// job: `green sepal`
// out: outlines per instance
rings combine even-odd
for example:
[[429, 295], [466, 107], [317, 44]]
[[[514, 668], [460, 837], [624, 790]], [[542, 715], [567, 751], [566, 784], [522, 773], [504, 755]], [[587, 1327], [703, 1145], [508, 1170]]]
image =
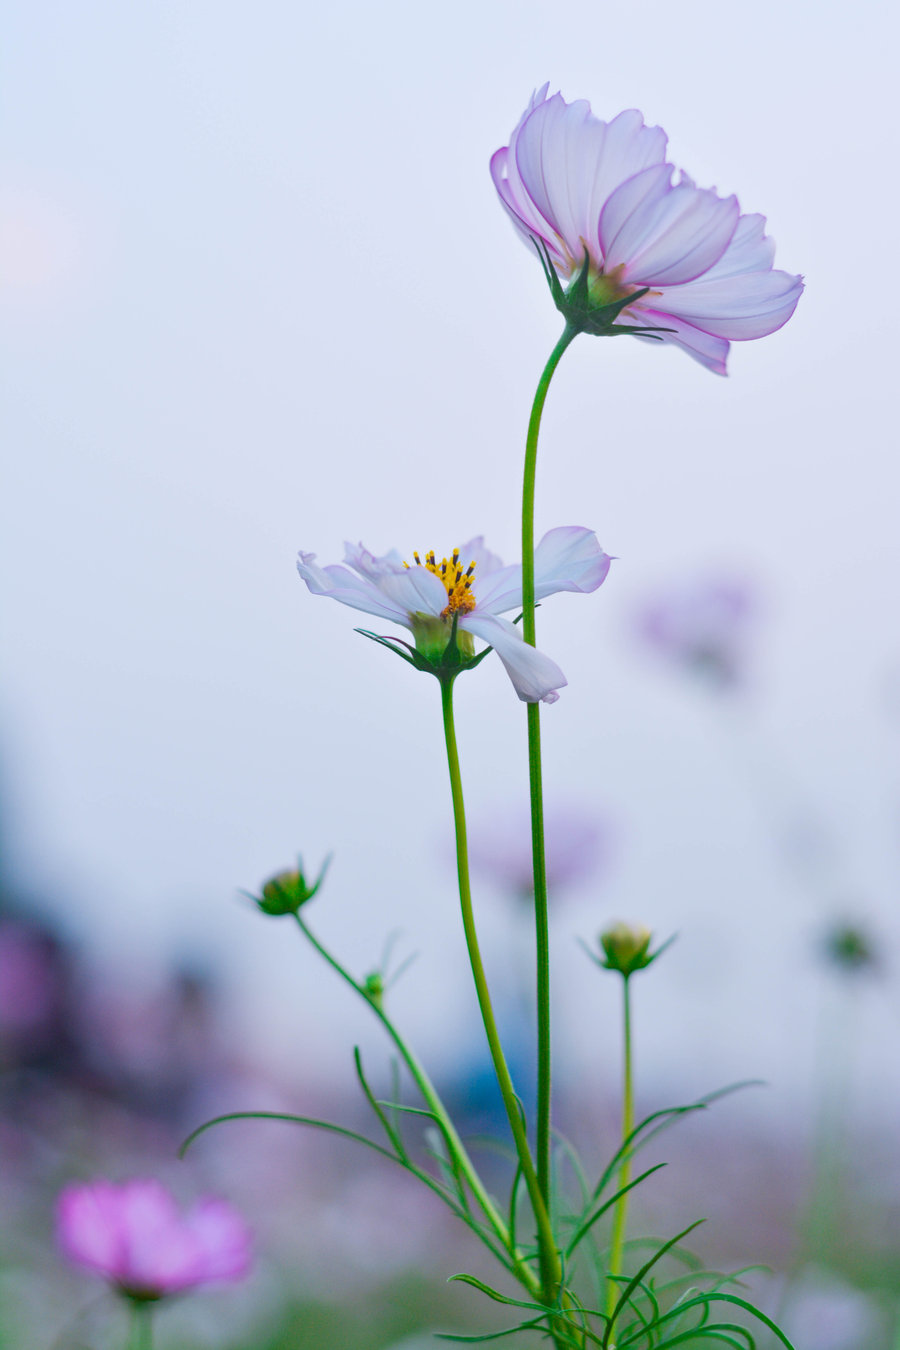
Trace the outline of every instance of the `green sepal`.
[[556, 307], [564, 317], [569, 328], [575, 331], [597, 336], [641, 335], [662, 341], [657, 334], [676, 330], [658, 325], [627, 325], [614, 323], [620, 313], [649, 292], [650, 288], [645, 286], [608, 303], [598, 303], [590, 294], [590, 258], [586, 249], [583, 266], [565, 290], [562, 286], [545, 242], [534, 239], [540, 261]]
[[323, 882], [331, 863], [333, 855], [328, 854], [314, 883], [307, 882], [303, 870], [302, 858], [298, 856], [297, 869], [280, 872], [268, 880], [263, 886], [259, 896], [246, 892], [261, 912], [271, 917], [283, 917], [297, 914], [300, 908], [317, 893]]
[[489, 646], [475, 656], [466, 656], [461, 652], [457, 639], [458, 615], [454, 613], [450, 636], [446, 646], [436, 658], [431, 658], [403, 639], [381, 635], [359, 628], [354, 631], [387, 648], [416, 669], [434, 676], [442, 681], [455, 678], [457, 674], [474, 669], [494, 649]]

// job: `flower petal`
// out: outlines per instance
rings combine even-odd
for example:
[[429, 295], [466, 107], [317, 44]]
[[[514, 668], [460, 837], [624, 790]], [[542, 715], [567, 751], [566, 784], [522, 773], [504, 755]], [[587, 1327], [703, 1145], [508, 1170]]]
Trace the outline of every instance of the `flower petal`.
[[502, 559], [485, 547], [483, 535], [479, 535], [465, 542], [459, 549], [460, 559], [468, 567], [469, 563], [474, 561], [476, 565], [476, 577], [483, 577], [503, 569]]
[[300, 552], [296, 568], [313, 594], [327, 596], [355, 609], [394, 621], [405, 626], [410, 626], [408, 609], [387, 596], [374, 582], [367, 580], [342, 565], [332, 565], [322, 568], [315, 564], [315, 554]]
[[775, 242], [765, 235], [766, 218], [759, 214], [741, 215], [730, 243], [719, 261], [704, 274], [704, 280], [747, 272], [770, 271], [774, 260]]
[[660, 311], [685, 319], [704, 332], [726, 339], [745, 340], [766, 336], [780, 328], [792, 315], [803, 290], [803, 278], [781, 271], [758, 271], [708, 279], [704, 277], [683, 286], [666, 287], [654, 300]]
[[[611, 559], [601, 548], [594, 533], [583, 527], [557, 527], [544, 534], [535, 551], [535, 599], [540, 600], [561, 591], [591, 592], [600, 586], [608, 573]], [[522, 570], [520, 564], [507, 567], [491, 576], [488, 586], [475, 585], [477, 614], [497, 614], [522, 607]]]
[[587, 593], [594, 591], [603, 583], [609, 571], [611, 559], [602, 549], [594, 532], [584, 527], [555, 527], [543, 536], [535, 549], [535, 585], [536, 599], [542, 599], [550, 595], [564, 591]]
[[[728, 341], [710, 334], [677, 317], [638, 304], [619, 320], [624, 323], [632, 323], [669, 329], [657, 335], [663, 342], [679, 346], [706, 368], [716, 374], [727, 375], [726, 363], [730, 348]], [[653, 338], [637, 335], [643, 342], [654, 342]]]
[[422, 613], [438, 618], [447, 605], [448, 595], [443, 583], [423, 565], [413, 565], [399, 573], [384, 576], [379, 585], [384, 596], [403, 609], [407, 614]]
[[345, 552], [344, 563], [351, 567], [363, 577], [376, 583], [385, 575], [401, 572], [404, 570], [403, 562], [397, 550], [392, 550], [384, 556], [375, 556], [360, 543], [355, 545], [345, 541]]
[[736, 197], [720, 198], [714, 190], [698, 189], [688, 178], [660, 193], [661, 174], [652, 169], [644, 172], [648, 187], [626, 215], [626, 207], [639, 195], [640, 183], [624, 183], [612, 197], [600, 223], [607, 270], [623, 265], [626, 279], [633, 283], [657, 285], [685, 283], [699, 276], [721, 259], [735, 233], [740, 213]]
[[490, 614], [473, 613], [460, 620], [460, 627], [473, 633], [492, 646], [501, 660], [521, 700], [528, 702], [556, 702], [558, 695], [557, 690], [567, 684], [566, 678], [560, 669], [550, 658], [524, 642], [520, 630], [509, 621]]
[[548, 244], [560, 271], [567, 275], [581, 265], [586, 247], [596, 265], [600, 265], [597, 224], [604, 203], [618, 184], [638, 171], [664, 159], [667, 139], [663, 129], [646, 127], [638, 110], [626, 110], [607, 124], [594, 116], [586, 99], [567, 104], [559, 93], [547, 100], [545, 85], [540, 98], [534, 99], [510, 139], [509, 147], [494, 154], [490, 169], [502, 201], [527, 236], [536, 234]]

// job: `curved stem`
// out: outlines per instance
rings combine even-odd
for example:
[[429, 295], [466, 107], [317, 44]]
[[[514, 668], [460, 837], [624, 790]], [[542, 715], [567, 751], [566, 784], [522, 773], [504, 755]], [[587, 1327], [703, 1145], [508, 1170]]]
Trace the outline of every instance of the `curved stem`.
[[[630, 976], [624, 975], [623, 980], [623, 1079], [622, 1134], [623, 1143], [628, 1139], [634, 1128], [633, 1066], [632, 1053], [630, 991]], [[631, 1170], [631, 1158], [626, 1154], [619, 1171], [618, 1188], [620, 1195], [615, 1207], [609, 1273], [613, 1277], [621, 1275], [624, 1246], [626, 1233], [629, 1192], [624, 1189], [629, 1185]], [[606, 1309], [607, 1315], [611, 1317], [621, 1292], [617, 1282], [612, 1278], [608, 1282]]]
[[537, 1224], [543, 1298], [549, 1305], [555, 1302], [561, 1275], [561, 1267], [546, 1202], [539, 1184], [520, 1107], [505, 1058], [494, 1015], [474, 922], [469, 875], [466, 820], [453, 713], [452, 692], [453, 676], [441, 681], [443, 719], [453, 806], [460, 902], [466, 943], [480, 1010], [494, 1069]]
[[[538, 1184], [546, 1207], [550, 1209], [551, 1080], [549, 934], [543, 815], [543, 803], [539, 704], [529, 702], [527, 712], [536, 942], [537, 1052], [538, 1058], [536, 1151]], [[567, 324], [542, 373], [536, 390], [527, 430], [522, 503], [522, 561], [523, 639], [532, 646], [536, 645], [534, 554], [534, 511], [537, 449], [542, 413], [550, 383], [561, 358], [579, 330]]]

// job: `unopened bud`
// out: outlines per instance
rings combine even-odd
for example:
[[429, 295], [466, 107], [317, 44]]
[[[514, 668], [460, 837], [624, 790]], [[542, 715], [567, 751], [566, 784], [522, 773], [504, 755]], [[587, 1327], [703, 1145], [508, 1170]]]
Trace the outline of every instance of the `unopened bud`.
[[861, 929], [851, 924], [842, 924], [832, 929], [826, 936], [824, 944], [825, 954], [837, 966], [846, 971], [855, 972], [867, 969], [872, 970], [878, 966], [878, 957], [870, 935]]
[[385, 989], [384, 977], [380, 971], [374, 971], [365, 977], [363, 984], [363, 991], [365, 995], [376, 1008], [381, 1009], [383, 1005], [383, 1000]]
[[619, 971], [625, 976], [629, 976], [636, 971], [649, 965], [658, 953], [648, 953], [652, 936], [651, 931], [642, 925], [629, 925], [623, 922], [618, 922], [599, 935], [599, 941], [607, 960], [601, 962], [606, 968]]
[[277, 874], [263, 885], [261, 896], [254, 897], [260, 911], [270, 916], [279, 917], [297, 914], [301, 906], [314, 896], [323, 881], [330, 862], [328, 857], [314, 882], [308, 884], [302, 869], [302, 860], [298, 860], [298, 867], [293, 870], [286, 870]]

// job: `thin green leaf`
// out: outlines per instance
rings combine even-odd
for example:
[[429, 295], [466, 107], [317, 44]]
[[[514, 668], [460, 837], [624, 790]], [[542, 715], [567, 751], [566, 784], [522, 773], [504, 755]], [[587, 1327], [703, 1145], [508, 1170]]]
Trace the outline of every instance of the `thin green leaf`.
[[435, 1339], [465, 1343], [481, 1343], [496, 1340], [516, 1334], [522, 1331], [529, 1330], [540, 1326], [544, 1320], [544, 1317], [524, 1322], [513, 1327], [497, 1332], [478, 1335], [467, 1335], [444, 1333], [435, 1333]]
[[448, 1282], [461, 1282], [476, 1288], [494, 1301], [506, 1305], [533, 1311], [547, 1312], [545, 1305], [533, 1302], [514, 1299], [502, 1294], [476, 1277], [465, 1273], [459, 1273], [448, 1278]]
[[179, 1158], [183, 1159], [189, 1147], [201, 1135], [214, 1126], [228, 1121], [253, 1119], [274, 1120], [301, 1124], [343, 1136], [363, 1144], [392, 1161], [399, 1161], [395, 1155], [373, 1141], [353, 1131], [328, 1122], [286, 1113], [263, 1111], [243, 1111], [220, 1115], [205, 1122], [189, 1134], [178, 1151]]
[[701, 1224], [704, 1220], [698, 1220], [683, 1230], [672, 1239], [659, 1248], [630, 1281], [614, 1307], [603, 1341], [604, 1350], [608, 1347], [614, 1326], [621, 1310], [630, 1302], [632, 1291], [641, 1285], [644, 1275], [673, 1247], [683, 1238]]
[[598, 1220], [615, 1205], [620, 1198], [639, 1185], [648, 1177], [665, 1167], [666, 1163], [659, 1163], [648, 1169], [613, 1195], [588, 1219], [582, 1223], [568, 1243], [565, 1249], [567, 1256], [571, 1256], [585, 1235]]
[[360, 1050], [358, 1046], [353, 1049], [354, 1061], [357, 1077], [367, 1101], [379, 1120], [398, 1156], [404, 1163], [409, 1159], [400, 1133], [389, 1120], [375, 1096], [367, 1080], [363, 1069]]
[[[718, 1341], [731, 1346], [735, 1350], [755, 1350], [755, 1341], [746, 1330], [737, 1324], [721, 1323], [699, 1329], [690, 1329], [664, 1341], [658, 1343], [656, 1350], [668, 1350], [675, 1345], [699, 1338]], [[731, 1331], [744, 1335], [747, 1339], [740, 1341], [730, 1334]]]

